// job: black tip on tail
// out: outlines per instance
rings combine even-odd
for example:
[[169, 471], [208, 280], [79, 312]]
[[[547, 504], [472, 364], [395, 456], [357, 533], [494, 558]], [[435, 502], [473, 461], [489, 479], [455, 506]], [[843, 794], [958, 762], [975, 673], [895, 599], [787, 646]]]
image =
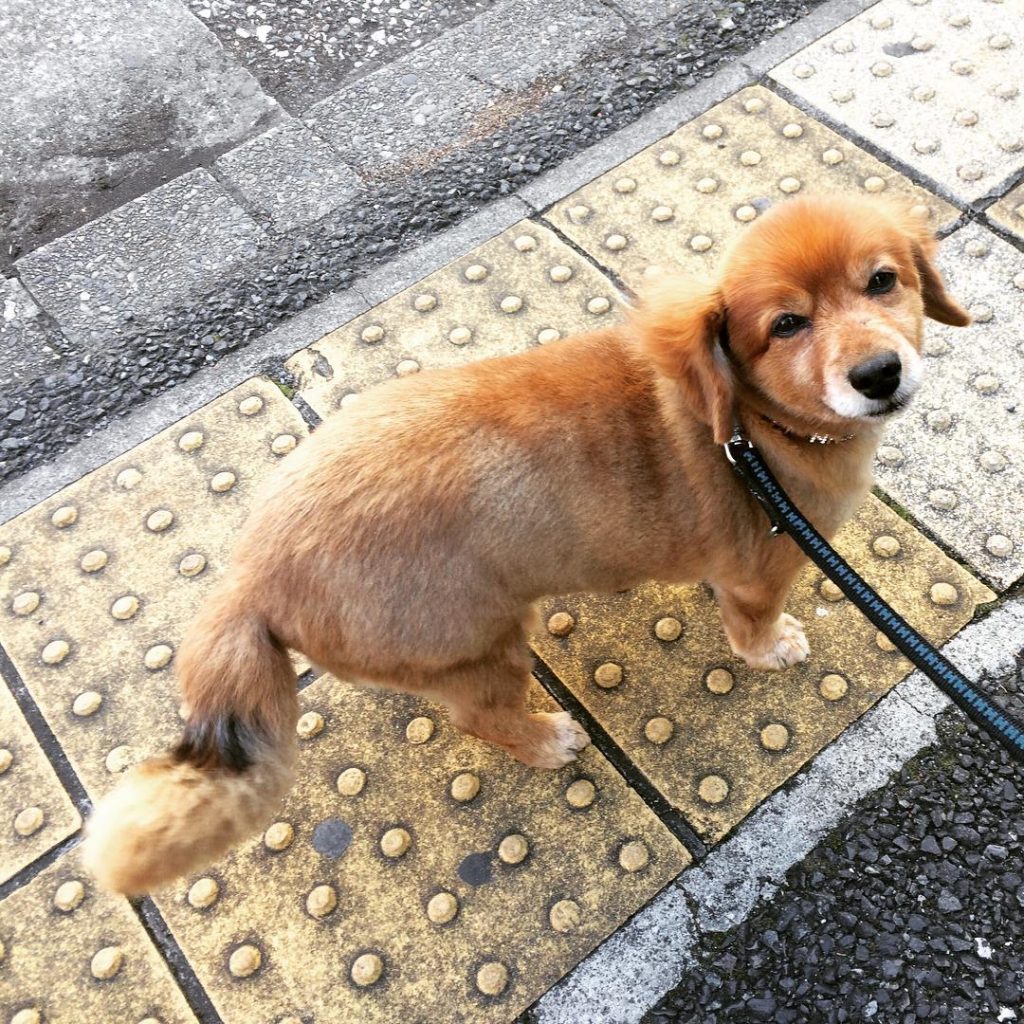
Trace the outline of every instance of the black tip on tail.
[[172, 752], [173, 759], [179, 763], [187, 762], [202, 770], [223, 769], [239, 774], [251, 767], [255, 759], [255, 749], [259, 741], [257, 732], [233, 715], [227, 714], [212, 719], [194, 720], [188, 722], [179, 743]]

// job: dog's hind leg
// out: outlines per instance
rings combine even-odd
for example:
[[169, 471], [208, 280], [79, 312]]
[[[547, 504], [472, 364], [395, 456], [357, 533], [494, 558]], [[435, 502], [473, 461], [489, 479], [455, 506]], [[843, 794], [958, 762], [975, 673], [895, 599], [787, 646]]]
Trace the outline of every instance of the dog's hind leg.
[[526, 706], [526, 697], [531, 677], [532, 658], [521, 627], [517, 626], [484, 657], [457, 665], [438, 676], [435, 693], [448, 708], [453, 724], [461, 730], [502, 747], [523, 763], [536, 768], [556, 768], [575, 760], [577, 752], [589, 744], [589, 737], [568, 712], [528, 713]]

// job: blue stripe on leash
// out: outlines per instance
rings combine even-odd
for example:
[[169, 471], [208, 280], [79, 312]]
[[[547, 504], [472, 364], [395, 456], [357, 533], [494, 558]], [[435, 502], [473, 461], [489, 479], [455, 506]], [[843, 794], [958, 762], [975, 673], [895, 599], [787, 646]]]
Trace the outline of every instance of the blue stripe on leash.
[[786, 532], [881, 632], [979, 726], [997, 740], [1018, 760], [1024, 762], [1024, 725], [1013, 716], [997, 707], [879, 596], [815, 529], [792, 503], [765, 463], [758, 449], [738, 431], [725, 446], [727, 457], [767, 513], [774, 533]]

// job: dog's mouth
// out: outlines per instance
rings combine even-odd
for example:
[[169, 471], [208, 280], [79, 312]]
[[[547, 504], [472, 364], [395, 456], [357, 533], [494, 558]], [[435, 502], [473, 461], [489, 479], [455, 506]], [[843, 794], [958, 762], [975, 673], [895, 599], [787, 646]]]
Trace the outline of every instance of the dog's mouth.
[[882, 403], [880, 407], [870, 411], [866, 414], [869, 418], [876, 419], [884, 418], [901, 410], [909, 404], [912, 396], [908, 395], [902, 396], [898, 394]]

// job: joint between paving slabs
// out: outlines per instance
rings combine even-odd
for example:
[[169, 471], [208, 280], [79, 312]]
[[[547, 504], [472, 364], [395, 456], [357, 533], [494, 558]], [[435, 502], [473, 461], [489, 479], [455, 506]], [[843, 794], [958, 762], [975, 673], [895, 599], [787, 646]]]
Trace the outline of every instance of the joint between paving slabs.
[[707, 847], [681, 814], [653, 786], [591, 713], [538, 655], [534, 653], [533, 675], [554, 699], [584, 727], [593, 744], [619, 774], [630, 788], [636, 792], [667, 829], [684, 845], [691, 855], [693, 863], [701, 861], [708, 853]]
[[5, 649], [0, 644], [0, 675], [6, 680], [8, 688], [38, 743], [76, 809], [84, 818], [91, 809], [92, 804], [85, 789], [71, 765], [60, 743], [50, 728]]
[[532, 222], [554, 234], [561, 243], [571, 249], [575, 254], [588, 263], [602, 275], [608, 279], [621, 296], [627, 300], [628, 305], [636, 300], [636, 292], [624, 282], [617, 272], [601, 263], [597, 257], [565, 234], [552, 219], [548, 219], [546, 215], [555, 204], [549, 204], [544, 211], [538, 211], [528, 219]]
[[[985, 582], [977, 569], [967, 562], [963, 555], [936, 534], [895, 498], [886, 492], [876, 483], [870, 493], [939, 549], [948, 558], [972, 577], [980, 582]], [[992, 608], [1003, 602], [1006, 594], [996, 590], [997, 597], [994, 601], [977, 604], [971, 622], [977, 621]]]
[[224, 1024], [209, 996], [151, 898], [145, 897], [129, 902], [141, 926], [167, 966], [181, 993], [198, 1020], [204, 1024]]
[[959, 211], [959, 216], [952, 225], [940, 227], [936, 233], [939, 238], [944, 238], [970, 221], [977, 212], [973, 206], [951, 192], [944, 186], [918, 169], [905, 163], [889, 152], [862, 136], [847, 124], [836, 120], [828, 114], [766, 74], [760, 79], [759, 84], [802, 112], [839, 135], [846, 141], [864, 151], [913, 183], [953, 206]]

